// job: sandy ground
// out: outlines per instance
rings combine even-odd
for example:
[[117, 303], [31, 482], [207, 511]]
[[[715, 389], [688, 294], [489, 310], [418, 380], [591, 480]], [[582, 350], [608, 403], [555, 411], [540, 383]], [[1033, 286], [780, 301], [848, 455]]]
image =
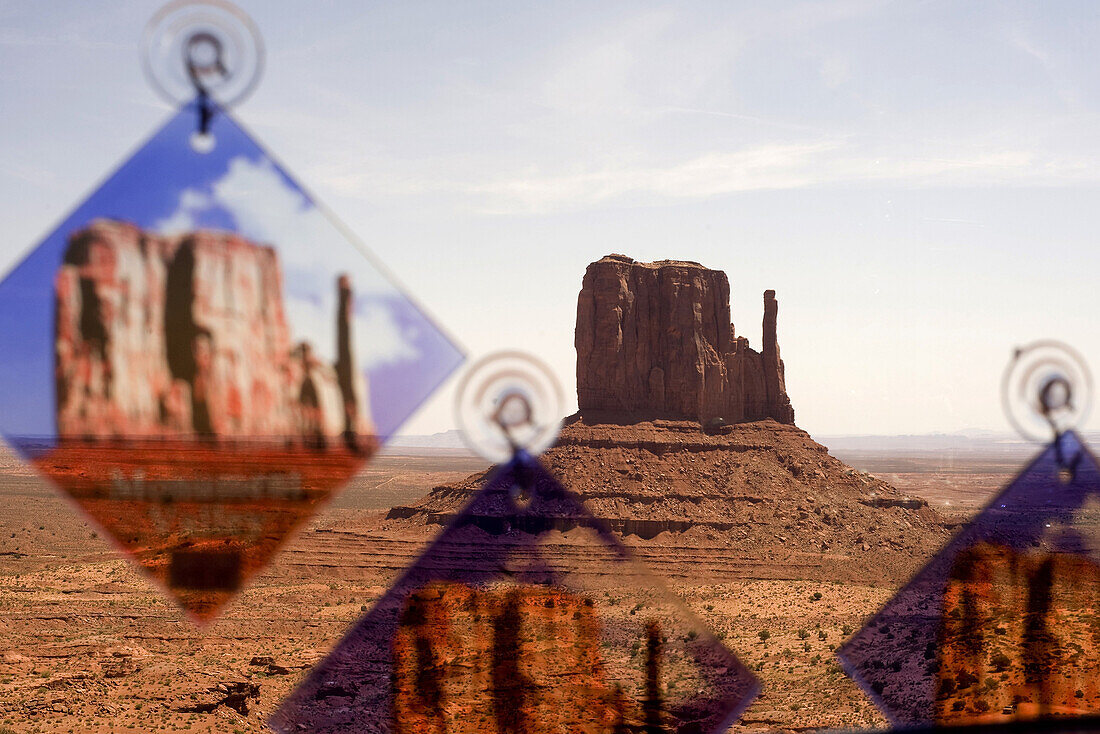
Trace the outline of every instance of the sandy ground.
[[[0, 467], [0, 732], [265, 731], [264, 721], [280, 701], [384, 590], [423, 543], [380, 538], [371, 533], [381, 510], [421, 498], [432, 486], [457, 480], [482, 467], [480, 460], [453, 453], [444, 455], [379, 456], [334, 503], [298, 534], [213, 625], [198, 629], [63, 500], [8, 459]], [[752, 730], [882, 726], [886, 721], [838, 667], [832, 651], [894, 592], [882, 585], [773, 579], [768, 573], [747, 573], [744, 578], [713, 585], [702, 579], [674, 579], [671, 586], [763, 680], [763, 691], [737, 727]], [[975, 460], [946, 467], [934, 457], [877, 457], [842, 457], [913, 495], [922, 496], [960, 522], [975, 511], [1020, 467], [1005, 460]]]

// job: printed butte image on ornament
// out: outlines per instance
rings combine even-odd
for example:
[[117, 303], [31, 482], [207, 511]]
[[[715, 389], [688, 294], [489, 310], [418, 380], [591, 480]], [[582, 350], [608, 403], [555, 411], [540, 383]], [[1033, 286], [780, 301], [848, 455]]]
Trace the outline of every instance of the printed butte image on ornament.
[[[152, 136], [22, 259], [0, 283], [0, 430], [5, 440], [200, 625], [211, 621], [260, 572], [292, 535], [347, 483], [464, 359], [462, 351], [365, 250], [223, 106], [241, 100], [254, 85], [262, 65], [262, 45], [251, 21], [225, 2], [172, 3], [154, 19], [146, 33], [146, 59], [151, 81], [178, 109]], [[201, 154], [193, 144], [195, 133], [217, 140]]]

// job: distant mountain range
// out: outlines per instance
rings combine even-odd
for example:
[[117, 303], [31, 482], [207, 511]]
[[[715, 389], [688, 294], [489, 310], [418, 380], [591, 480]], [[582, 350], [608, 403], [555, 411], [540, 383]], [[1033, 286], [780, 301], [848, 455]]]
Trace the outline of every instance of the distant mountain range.
[[[1035, 454], [1040, 448], [1038, 444], [1026, 441], [1015, 433], [983, 429], [968, 429], [955, 432], [899, 435], [820, 435], [813, 438], [833, 451], [844, 454], [861, 453], [908, 455], [997, 456], [1026, 456]], [[385, 451], [389, 453], [406, 453], [413, 450], [431, 452], [438, 451], [472, 453], [464, 441], [458, 429], [427, 435], [397, 435], [387, 443]], [[1087, 445], [1100, 447], [1100, 431], [1085, 431], [1080, 434]]]
[[463, 439], [461, 432], [456, 428], [446, 431], [428, 435], [414, 434], [393, 436], [386, 444], [383, 453], [395, 454], [429, 452], [464, 453], [473, 454]]
[[[1023, 439], [1016, 432], [970, 429], [956, 432], [903, 435], [854, 435], [820, 436], [814, 438], [832, 450], [846, 452], [864, 452], [906, 454], [922, 454], [948, 452], [956, 455], [965, 454], [1002, 455], [1033, 454], [1038, 452], [1040, 444]], [[1083, 431], [1078, 434], [1086, 445], [1100, 446], [1100, 431]]]

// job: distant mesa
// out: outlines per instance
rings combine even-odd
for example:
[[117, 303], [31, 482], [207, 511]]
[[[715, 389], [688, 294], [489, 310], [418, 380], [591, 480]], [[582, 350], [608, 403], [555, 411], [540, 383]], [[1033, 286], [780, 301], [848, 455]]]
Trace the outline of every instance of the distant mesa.
[[587, 267], [579, 297], [576, 330], [578, 402], [582, 416], [626, 423], [659, 418], [697, 420], [706, 425], [771, 419], [784, 424], [794, 424], [794, 412], [786, 392], [783, 362], [780, 358], [776, 334], [777, 306], [774, 290], [764, 292], [763, 342], [761, 352], [751, 349], [747, 338], [737, 336], [730, 320], [730, 287], [726, 274], [688, 261], [637, 262], [622, 255], [608, 255]]
[[[795, 424], [776, 336], [777, 304], [773, 290], [764, 292], [763, 343], [757, 353], [731, 326], [727, 275], [692, 262], [670, 261], [640, 263], [621, 255], [609, 255], [588, 266], [580, 291], [576, 326], [578, 413], [565, 419], [558, 441], [540, 459], [563, 484], [582, 497], [588, 509], [608, 527], [644, 547], [646, 564], [660, 573], [713, 579], [740, 577], [903, 580], [942, 544], [947, 532], [939, 515], [922, 499], [904, 496], [882, 480], [843, 464]], [[412, 530], [453, 522], [490, 474], [483, 471], [455, 484], [438, 487], [414, 505], [391, 508], [387, 518], [395, 531]], [[484, 531], [497, 532], [502, 516], [464, 516]], [[555, 529], [567, 533], [576, 523], [567, 517], [555, 519]]]
[[198, 231], [175, 236], [153, 234], [128, 223], [102, 219], [71, 235], [56, 277], [55, 370], [57, 427], [60, 440], [163, 438], [212, 441], [227, 439], [277, 439], [315, 448], [366, 441], [373, 434], [365, 377], [355, 364], [352, 342], [353, 294], [350, 280], [344, 274], [337, 279], [337, 356], [333, 365], [322, 363], [309, 341], [292, 342], [284, 308], [282, 271], [277, 251], [226, 232]]

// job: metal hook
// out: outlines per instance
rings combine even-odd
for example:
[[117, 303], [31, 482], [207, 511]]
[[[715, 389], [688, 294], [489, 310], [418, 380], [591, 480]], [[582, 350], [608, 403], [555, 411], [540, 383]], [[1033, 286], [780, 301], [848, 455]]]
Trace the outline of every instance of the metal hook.
[[[205, 31], [193, 33], [184, 45], [184, 60], [190, 80], [196, 91], [199, 111], [199, 134], [204, 135], [208, 134], [210, 124], [215, 112], [215, 106], [211, 104], [209, 91], [202, 79], [202, 75], [216, 72], [224, 79], [230, 76], [223, 62], [223, 46], [221, 40], [213, 34]], [[204, 62], [196, 57], [198, 49], [204, 45], [213, 49], [213, 59]]]
[[[510, 447], [512, 454], [510, 464], [515, 482], [512, 494], [512, 500], [519, 509], [524, 509], [531, 499], [530, 494], [534, 489], [531, 475], [525, 464], [531, 459], [520, 443], [513, 437], [512, 431], [514, 427], [532, 423], [534, 418], [533, 408], [527, 396], [519, 391], [512, 391], [505, 394], [500, 400], [497, 408], [491, 416], [491, 420], [499, 427]], [[518, 406], [521, 412], [518, 416], [510, 413]]]
[[1053, 443], [1055, 451], [1055, 457], [1061, 473], [1065, 472], [1065, 482], [1072, 481], [1076, 474], [1076, 469], [1081, 457], [1080, 451], [1075, 452], [1071, 459], [1064, 454], [1062, 443], [1065, 432], [1060, 429], [1053, 415], [1055, 411], [1063, 409], [1073, 409], [1073, 390], [1071, 382], [1062, 375], [1056, 375], [1045, 382], [1039, 392], [1039, 404], [1041, 413], [1050, 425], [1054, 436]]
[[[512, 431], [515, 426], [532, 424], [533, 420], [533, 409], [526, 395], [518, 391], [513, 391], [504, 395], [500, 400], [496, 410], [491, 416], [491, 420], [500, 428], [512, 451], [513, 455], [517, 454], [522, 448], [512, 435]], [[509, 417], [505, 414], [518, 404], [523, 414], [517, 419]]]

